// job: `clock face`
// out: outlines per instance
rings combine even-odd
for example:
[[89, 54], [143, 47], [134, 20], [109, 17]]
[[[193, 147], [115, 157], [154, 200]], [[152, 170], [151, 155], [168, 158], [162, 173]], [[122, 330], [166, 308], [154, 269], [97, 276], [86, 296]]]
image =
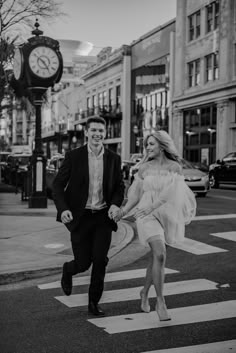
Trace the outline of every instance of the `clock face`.
[[37, 76], [41, 78], [49, 78], [53, 76], [57, 73], [59, 66], [59, 60], [57, 55], [55, 51], [52, 49], [48, 47], [44, 46], [38, 46], [32, 50], [29, 56], [29, 65], [32, 72]]
[[22, 72], [23, 63], [23, 59], [21, 51], [18, 47], [17, 49], [16, 47], [14, 57], [13, 69], [14, 75], [16, 80], [19, 80], [21, 76]]

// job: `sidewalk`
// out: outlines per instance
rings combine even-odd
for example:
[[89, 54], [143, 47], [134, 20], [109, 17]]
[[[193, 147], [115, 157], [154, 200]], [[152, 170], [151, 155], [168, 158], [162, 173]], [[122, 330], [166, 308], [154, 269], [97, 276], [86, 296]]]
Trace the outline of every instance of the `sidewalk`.
[[[0, 184], [0, 284], [4, 284], [16, 282], [26, 279], [38, 278], [43, 276], [60, 273], [64, 262], [72, 259], [72, 255], [70, 239], [70, 234], [63, 224], [56, 222], [56, 209], [52, 200], [48, 200], [48, 207], [45, 209], [28, 209], [28, 201], [21, 201], [21, 193], [15, 194], [15, 188]], [[108, 255], [110, 259], [109, 264], [113, 261], [117, 262], [117, 255], [134, 239], [134, 232], [132, 226], [124, 221], [118, 222], [118, 231], [112, 234], [112, 241], [110, 250]]]

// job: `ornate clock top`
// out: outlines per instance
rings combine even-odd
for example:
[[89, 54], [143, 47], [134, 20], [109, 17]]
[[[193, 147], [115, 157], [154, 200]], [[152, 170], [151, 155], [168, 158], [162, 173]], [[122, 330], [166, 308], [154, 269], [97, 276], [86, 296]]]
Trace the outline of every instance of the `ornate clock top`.
[[43, 31], [39, 30], [40, 23], [39, 25], [38, 20], [39, 19], [36, 19], [35, 26], [36, 30], [35, 28], [31, 33], [37, 36], [44, 34], [43, 33]]

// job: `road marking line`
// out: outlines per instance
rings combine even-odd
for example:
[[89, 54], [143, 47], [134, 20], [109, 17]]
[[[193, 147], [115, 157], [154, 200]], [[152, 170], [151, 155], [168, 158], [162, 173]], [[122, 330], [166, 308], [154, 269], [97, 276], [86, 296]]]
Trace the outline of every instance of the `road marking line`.
[[211, 233], [209, 234], [211, 235], [222, 238], [227, 240], [234, 241], [235, 243], [236, 239], [236, 231], [231, 231], [231, 232]]
[[235, 353], [236, 351], [236, 340], [230, 340], [228, 341], [223, 341], [217, 342], [198, 345], [181, 347], [177, 348], [165, 349], [143, 352], [141, 353], [194, 353]]
[[[125, 280], [129, 279], [144, 278], [146, 273], [146, 269], [137, 269], [133, 270], [123, 271], [117, 272], [107, 273], [105, 277], [105, 282], [116, 281]], [[80, 277], [74, 277], [73, 280], [73, 286], [84, 285], [89, 284], [90, 282], [90, 276], [84, 276]], [[40, 289], [49, 289], [60, 288], [61, 286], [60, 281], [56, 281], [54, 282], [38, 285], [39, 290]], [[180, 272], [178, 271], [167, 268], [165, 268], [165, 274], [172, 274]]]
[[236, 214], [221, 214], [219, 215], [213, 215], [199, 216], [195, 216], [193, 220], [192, 221], [209, 220], [219, 219], [223, 219], [236, 218]]
[[178, 308], [173, 309], [169, 309], [169, 313], [172, 318], [170, 321], [159, 321], [158, 318], [157, 313], [154, 311], [150, 313], [140, 313], [115, 316], [93, 319], [88, 319], [88, 321], [98, 327], [103, 328], [106, 332], [111, 334], [141, 330], [156, 328], [169, 327], [180, 325], [189, 324], [208, 321], [219, 320], [236, 317], [236, 300], [222, 302]]
[[179, 249], [196, 255], [203, 255], [207, 254], [223, 252], [227, 252], [228, 250], [223, 249], [209, 245], [205, 243], [199, 242], [189, 238], [185, 238], [184, 241], [177, 244], [170, 245], [171, 247]]
[[[204, 279], [196, 279], [194, 280], [190, 280], [175, 282], [166, 283], [164, 287], [164, 296], [172, 295], [202, 291], [211, 290], [217, 290], [217, 283]], [[127, 301], [132, 300], [136, 300], [140, 298], [139, 294], [142, 287], [135, 287], [131, 288], [128, 288], [108, 291], [104, 291], [103, 295], [99, 303], [110, 303]], [[72, 308], [73, 307], [85, 306], [88, 305], [88, 296], [87, 292], [82, 294], [77, 294], [69, 296], [56, 296], [55, 298], [68, 307]], [[150, 290], [149, 297], [152, 298], [156, 297], [154, 286], [152, 286]]]

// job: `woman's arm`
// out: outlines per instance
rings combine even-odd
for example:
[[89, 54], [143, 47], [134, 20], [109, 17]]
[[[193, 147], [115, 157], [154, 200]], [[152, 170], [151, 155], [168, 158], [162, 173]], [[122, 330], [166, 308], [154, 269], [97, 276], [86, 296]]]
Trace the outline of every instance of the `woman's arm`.
[[139, 169], [138, 176], [134, 181], [130, 187], [128, 191], [128, 199], [126, 204], [122, 207], [114, 212], [113, 213], [113, 220], [118, 221], [123, 217], [132, 209], [137, 205], [140, 200], [141, 196], [143, 192], [142, 191], [142, 182], [143, 176], [142, 178], [143, 164]]

